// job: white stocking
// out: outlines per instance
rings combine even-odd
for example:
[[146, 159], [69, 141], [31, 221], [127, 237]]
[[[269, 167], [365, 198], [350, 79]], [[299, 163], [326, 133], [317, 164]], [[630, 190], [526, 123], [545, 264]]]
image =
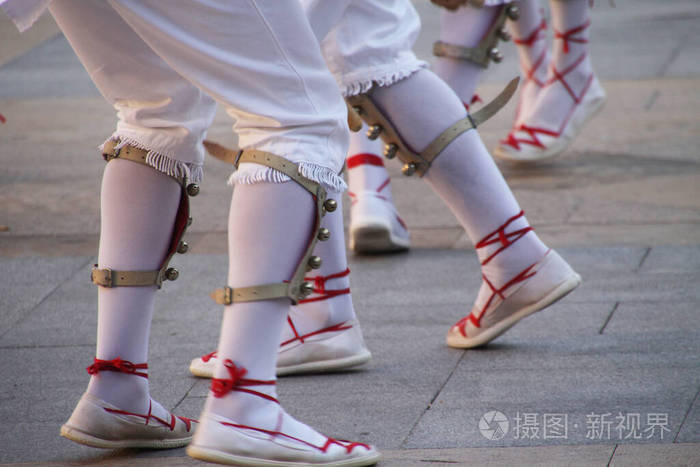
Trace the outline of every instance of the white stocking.
[[[101, 191], [101, 231], [98, 263], [100, 268], [110, 268], [115, 270], [138, 271], [158, 270], [167, 252], [180, 199], [180, 186], [174, 179], [144, 165], [125, 160], [116, 159], [106, 164]], [[156, 286], [144, 287], [118, 287], [112, 288], [98, 287], [98, 327], [96, 357], [102, 360], [112, 360], [118, 357], [136, 364], [148, 362], [148, 341], [156, 291]], [[126, 411], [144, 413], [148, 411], [149, 398], [148, 379], [118, 372], [104, 371], [91, 377], [88, 392]]]
[[[329, 192], [328, 196], [338, 202], [338, 209], [332, 214], [327, 214], [322, 221], [322, 226], [328, 229], [331, 233], [330, 239], [316, 244], [313, 254], [322, 258], [321, 268], [306, 273], [305, 278], [315, 284], [315, 292], [297, 306], [292, 307], [289, 318], [290, 323], [284, 329], [282, 335], [282, 343], [295, 338], [297, 333], [303, 335], [354, 319], [355, 315], [351, 295], [349, 291], [350, 285], [349, 274], [342, 275], [348, 269], [343, 224], [341, 193]], [[348, 291], [336, 295], [337, 291]], [[337, 275], [342, 277], [328, 277]], [[323, 299], [324, 295], [330, 298]]]
[[[467, 5], [452, 12], [445, 9], [441, 12], [441, 18], [440, 41], [464, 47], [475, 47], [489, 31], [501, 7], [489, 7], [477, 8]], [[484, 68], [472, 62], [446, 57], [437, 57], [435, 64], [435, 71], [456, 93], [465, 105], [470, 105], [475, 94], [475, 90]]]
[[520, 86], [520, 91], [514, 126], [518, 125], [529, 115], [540, 92], [546, 81], [549, 58], [546, 36], [546, 23], [541, 10], [536, 0], [522, 0], [517, 2], [520, 12], [519, 19], [515, 21], [510, 20], [508, 23], [518, 50], [522, 80]]
[[[425, 179], [451, 209], [475, 245], [519, 213], [521, 209], [481, 140], [477, 131], [470, 130], [452, 141], [434, 162]], [[409, 145], [420, 151], [449, 126], [466, 116], [466, 112], [459, 100], [439, 78], [429, 71], [422, 70], [391, 86], [377, 89], [372, 98], [385, 112]], [[482, 270], [495, 287], [505, 284], [524, 269], [542, 258], [548, 250], [533, 231], [529, 231], [490, 261]], [[521, 216], [507, 227], [507, 232], [528, 228], [527, 220]], [[479, 258], [484, 263], [497, 248], [498, 244], [478, 249]], [[477, 305], [487, 300], [491, 291], [484, 283], [477, 299]]]
[[564, 1], [554, 0], [550, 2], [554, 38], [552, 59], [547, 78], [547, 84], [542, 91], [539, 98], [528, 119], [528, 125], [537, 128], [541, 128], [557, 132], [576, 104], [571, 93], [579, 97], [588, 86], [593, 73], [588, 53], [589, 0], [570, 0]]
[[[314, 203], [310, 194], [294, 181], [279, 183], [238, 184], [234, 190], [229, 219], [229, 272], [228, 285], [234, 288], [281, 282], [291, 277], [307, 245], [314, 221]], [[274, 380], [278, 347], [290, 304], [288, 298], [239, 303], [225, 307], [214, 378], [226, 379], [231, 377], [223, 364], [228, 358], [248, 371], [244, 378], [260, 380]], [[312, 442], [324, 443], [326, 439], [312, 429], [288, 416], [279, 405], [266, 399], [239, 391], [233, 391], [219, 398], [210, 393], [204, 411], [214, 413], [243, 424], [276, 431], [280, 429], [288, 434]], [[264, 385], [251, 388], [276, 398], [275, 385]], [[341, 216], [337, 211], [326, 216]]]

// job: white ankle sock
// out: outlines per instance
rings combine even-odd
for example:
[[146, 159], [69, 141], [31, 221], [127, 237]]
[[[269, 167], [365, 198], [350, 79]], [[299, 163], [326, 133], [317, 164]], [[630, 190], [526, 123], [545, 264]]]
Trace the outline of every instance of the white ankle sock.
[[[248, 185], [239, 184], [234, 189], [229, 220], [229, 272], [228, 285], [235, 288], [279, 282], [290, 279], [306, 246], [313, 226], [314, 204], [310, 194], [293, 181], [279, 184], [263, 183]], [[286, 298], [234, 304], [225, 308], [218, 350], [218, 360], [215, 370], [215, 378], [230, 378], [224, 363], [228, 358], [248, 371], [244, 378], [260, 380], [274, 380], [278, 348], [290, 305]], [[232, 391], [219, 398], [210, 393], [205, 406], [205, 412], [211, 412], [250, 426], [286, 433], [313, 442], [325, 439], [311, 428], [289, 417], [277, 403], [244, 392]], [[249, 387], [272, 397], [276, 397], [275, 385]], [[341, 216], [340, 211], [325, 216]]]
[[[180, 187], [175, 180], [149, 167], [129, 161], [117, 159], [108, 163], [104, 173], [101, 192], [101, 228], [98, 264], [100, 268], [110, 268], [115, 270], [138, 271], [157, 270], [167, 252], [180, 199]], [[146, 287], [122, 287], [110, 288], [98, 287], [98, 327], [96, 357], [102, 360], [110, 360], [120, 357], [135, 364], [148, 362], [148, 341], [156, 291], [156, 286]], [[141, 413], [148, 411], [149, 397], [148, 380], [137, 376], [109, 371], [103, 371], [91, 377], [88, 392], [124, 410]]]
[[[322, 221], [322, 227], [326, 228], [332, 233], [327, 241], [317, 242], [313, 254], [322, 258], [321, 268], [307, 272], [305, 278], [315, 284], [315, 293], [309, 296], [304, 302], [292, 307], [288, 319], [288, 325], [284, 327], [282, 335], [282, 342], [341, 323], [352, 320], [356, 317], [350, 292], [333, 296], [334, 291], [349, 291], [350, 285], [349, 274], [342, 275], [348, 269], [343, 225], [341, 193], [328, 192], [328, 196], [338, 202], [338, 208], [335, 213], [326, 215]], [[325, 295], [331, 295], [330, 298], [322, 299]], [[341, 277], [328, 277], [342, 274]]]
[[[503, 225], [521, 210], [505, 181], [483, 144], [477, 131], [470, 130], [452, 141], [438, 157], [424, 178], [447, 204], [458, 219], [475, 245], [486, 236]], [[466, 111], [450, 90], [439, 78], [429, 71], [422, 70], [391, 86], [377, 89], [372, 98], [384, 111], [410, 146], [421, 150], [448, 127], [466, 116]], [[531, 230], [492, 259], [483, 272], [495, 286], [503, 285], [524, 269], [544, 256], [548, 249]], [[505, 231], [518, 230], [528, 226], [525, 217], [518, 217]], [[482, 262], [496, 249], [496, 245], [477, 250]], [[477, 299], [476, 305], [483, 303], [488, 297], [482, 290]]]
[[580, 98], [588, 86], [593, 73], [588, 53], [588, 44], [589, 4], [588, 0], [574, 0], [560, 1], [550, 1], [554, 33], [553, 50], [546, 86], [542, 89], [535, 105], [525, 123], [529, 126], [559, 132], [576, 104], [571, 93]]
[[516, 127], [525, 120], [531, 111], [538, 96], [546, 81], [549, 61], [549, 55], [547, 45], [546, 21], [536, 0], [522, 0], [516, 3], [520, 11], [520, 15], [517, 21], [508, 20], [509, 26], [518, 50], [522, 81], [520, 85], [518, 106], [516, 112], [514, 127]]
[[[454, 11], [442, 10], [441, 15], [440, 41], [464, 47], [475, 47], [489, 31], [501, 7], [487, 7], [477, 8], [467, 5]], [[480, 78], [484, 69], [480, 66], [469, 61], [445, 57], [438, 57], [435, 62], [434, 70], [455, 92], [465, 105], [470, 105]]]

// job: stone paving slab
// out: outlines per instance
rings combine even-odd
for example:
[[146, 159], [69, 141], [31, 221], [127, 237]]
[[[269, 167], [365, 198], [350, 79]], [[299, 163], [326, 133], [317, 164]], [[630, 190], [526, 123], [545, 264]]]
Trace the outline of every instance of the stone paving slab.
[[[641, 422], [640, 439], [624, 439], [624, 442], [661, 442], [658, 429], [651, 439], [646, 439], [648, 426], [646, 419], [649, 413], [662, 413], [668, 416], [668, 428], [672, 431], [666, 434], [664, 441], [670, 443], [680, 428], [689, 403], [691, 403], [700, 382], [700, 377], [689, 372], [660, 367], [631, 370], [601, 363], [597, 368], [572, 368], [567, 371], [523, 370], [512, 369], [506, 372], [490, 371], [457, 371], [401, 447], [406, 448], [449, 448], [463, 446], [517, 445], [521, 446], [600, 443], [600, 439], [588, 439], [587, 422], [589, 414], [609, 414], [609, 419], [615, 421], [617, 414], [640, 414]], [[497, 409], [509, 418], [511, 429], [502, 440], [494, 441], [486, 438], [479, 432], [478, 423], [483, 415]], [[515, 430], [517, 416], [524, 417], [524, 413], [533, 413], [539, 430], [537, 439], [525, 438]], [[545, 440], [545, 418], [547, 414], [565, 418], [568, 431], [551, 431]], [[611, 443], [631, 432], [627, 427], [619, 436], [612, 424]], [[675, 381], [672, 388], [662, 382], [669, 379]], [[604, 432], [602, 440], [609, 440]], [[469, 366], [466, 359], [463, 366]], [[466, 397], [470, 403], [463, 403]]]
[[80, 257], [60, 258], [50, 261], [39, 258], [13, 259], [3, 259], [0, 263], [0, 275], [3, 279], [0, 283], [0, 295], [2, 299], [2, 307], [0, 307], [0, 342], [9, 329], [26, 318], [28, 313], [78, 270], [86, 265], [86, 258]]
[[621, 445], [616, 448], [610, 466], [634, 466], [638, 465], [657, 466], [691, 466], [700, 464], [700, 449], [697, 444], [679, 444], [669, 445], [651, 445], [641, 446]]

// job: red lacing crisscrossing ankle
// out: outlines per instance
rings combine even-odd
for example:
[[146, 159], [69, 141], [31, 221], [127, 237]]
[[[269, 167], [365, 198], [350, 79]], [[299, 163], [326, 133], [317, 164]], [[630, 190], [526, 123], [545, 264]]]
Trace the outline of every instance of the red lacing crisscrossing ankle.
[[[486, 265], [496, 256], [523, 237], [529, 232], [535, 230], [530, 226], [525, 227], [511, 232], [506, 232], [506, 228], [512, 223], [525, 215], [522, 209], [518, 214], [510, 218], [502, 225], [492, 232], [488, 234], [476, 244], [475, 249], [485, 248], [492, 245], [501, 244], [496, 250], [480, 263], [482, 266]], [[500, 288], [496, 288], [483, 273], [482, 278], [492, 291], [491, 295], [475, 316], [473, 312], [458, 321], [455, 326], [457, 326], [464, 337], [467, 337], [466, 332], [466, 323], [470, 322], [479, 329], [481, 320], [484, 314], [493, 301], [497, 296], [505, 300], [504, 294], [507, 289], [518, 283], [526, 280], [535, 275], [538, 271], [531, 271], [538, 263], [536, 262], [527, 267]]]
[[[520, 67], [523, 72], [521, 88], [529, 84], [533, 84], [539, 88], [543, 88], [546, 83], [535, 76], [537, 71], [544, 63], [547, 56], [547, 50], [544, 48], [533, 64], [528, 67], [521, 59]], [[535, 30], [528, 36], [522, 39], [514, 38], [513, 41], [516, 45], [532, 48], [537, 41], [546, 40], [547, 20], [543, 18]], [[518, 102], [515, 119], [517, 120], [521, 110], [521, 102]]]
[[[326, 276], [306, 277], [303, 280], [314, 283], [314, 289], [313, 293], [318, 295], [310, 298], [300, 300], [299, 304], [307, 303], [325, 300], [341, 295], [350, 294], [350, 288], [338, 289], [326, 289], [326, 282], [330, 280], [345, 277], [350, 274], [350, 269], [346, 268], [344, 271]], [[347, 324], [347, 322], [343, 322], [321, 329], [304, 334], [300, 334], [297, 330], [290, 316], [288, 316], [287, 321], [294, 335], [295, 336], [281, 343], [281, 347], [296, 341], [303, 343], [310, 337], [325, 333], [343, 331], [352, 328], [352, 324]], [[202, 361], [206, 363], [212, 359], [217, 357], [217, 351], [213, 351], [201, 357]]]
[[[326, 289], [325, 285], [328, 280], [345, 277], [350, 274], [350, 269], [346, 268], [344, 271], [326, 276], [318, 276], [311, 278], [306, 277], [304, 280], [314, 283], [314, 289], [313, 293], [318, 295], [298, 301], [300, 305], [306, 303], [325, 300], [341, 295], [350, 294], [350, 288], [338, 289]], [[303, 343], [310, 337], [329, 332], [336, 332], [346, 330], [353, 327], [344, 322], [305, 334], [299, 334], [290, 316], [286, 318], [295, 337], [281, 343], [281, 347], [296, 341]]]
[[[370, 165], [384, 167], [384, 164], [382, 158], [374, 154], [368, 153], [360, 153], [347, 158], [346, 162], [348, 170], [363, 165]], [[390, 177], [387, 177], [374, 192], [368, 190], [363, 193], [365, 193], [385, 201], [389, 202], [388, 198], [382, 194], [382, 191], [388, 187], [390, 183]], [[348, 194], [351, 199], [351, 205], [357, 204], [357, 196], [355, 193], [348, 191]], [[402, 218], [395, 212], [396, 219], [404, 229], [408, 229]]]
[[[279, 401], [274, 397], [264, 393], [250, 389], [251, 386], [271, 386], [276, 384], [274, 380], [262, 380], [248, 379], [244, 378], [247, 373], [245, 368], [236, 366], [232, 360], [226, 359], [223, 364], [229, 373], [229, 377], [225, 379], [213, 378], [211, 382], [211, 390], [214, 396], [218, 398], [223, 397], [232, 391], [243, 392], [260, 397], [275, 403], [279, 404]], [[247, 425], [239, 424], [228, 422], [218, 422], [223, 425], [235, 428], [256, 431], [272, 437], [272, 438], [279, 437], [298, 442], [324, 453], [328, 450], [330, 446], [335, 445], [345, 448], [348, 454], [356, 447], [362, 447], [370, 449], [368, 445], [361, 443], [344, 441], [326, 437], [326, 441], [323, 446], [318, 446], [302, 439], [286, 434], [280, 431], [263, 429]]]
[[[587, 58], [587, 52], [584, 51], [572, 64], [562, 70], [558, 70], [554, 64], [551, 65], [551, 76], [543, 85], [543, 87], [549, 86], [559, 81], [564, 87], [574, 104], [569, 112], [563, 120], [559, 128], [554, 130], [532, 126], [523, 123], [509, 133], [508, 137], [500, 143], [507, 145], [519, 150], [521, 144], [531, 145], [543, 149], [545, 146], [537, 135], [542, 134], [556, 138], [560, 136], [574, 113], [576, 109], [583, 99], [594, 79], [594, 74], [591, 72], [581, 92], [577, 94], [566, 80], [565, 77], [580, 65]], [[590, 19], [583, 24], [563, 32], [555, 30], [554, 33], [555, 40], [563, 40], [563, 52], [567, 55], [570, 51], [569, 42], [580, 43], [586, 43], [589, 41], [585, 38], [578, 38], [573, 36], [583, 31], [590, 26]], [[518, 138], [515, 133], [519, 131], [528, 134], [528, 138]]]
[[[111, 371], [135, 375], [148, 379], [148, 373], [136, 370], [147, 370], [149, 366], [145, 363], [135, 364], [129, 361], [118, 358], [111, 360], [103, 360], [95, 358], [93, 364], [85, 368], [90, 375], [96, 375], [102, 371]], [[103, 407], [104, 410], [110, 413], [134, 416], [145, 419], [145, 426], [152, 420], [168, 427], [172, 432], [175, 428], [177, 419], [180, 419], [185, 425], [188, 432], [190, 431], [192, 422], [196, 420], [170, 414], [170, 421], [164, 420], [152, 414], [152, 402], [149, 398], [149, 409], [147, 414], [139, 414], [111, 408]]]

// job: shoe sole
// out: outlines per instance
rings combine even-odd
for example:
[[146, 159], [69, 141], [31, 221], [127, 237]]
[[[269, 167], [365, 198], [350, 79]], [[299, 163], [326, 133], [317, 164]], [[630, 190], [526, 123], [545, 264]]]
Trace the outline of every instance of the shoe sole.
[[572, 123], [575, 127], [573, 135], [565, 139], [561, 145], [557, 145], [553, 147], [548, 148], [534, 156], [523, 157], [516, 154], [512, 154], [500, 146], [496, 147], [493, 151], [493, 155], [502, 160], [515, 164], [524, 164], [542, 162], [546, 162], [560, 155], [571, 145], [575, 138], [579, 135], [585, 124], [598, 114], [604, 106], [607, 98], [604, 96], [596, 102], [592, 102], [592, 110], [583, 121]]
[[[349, 368], [361, 365], [368, 362], [372, 357], [370, 350], [364, 349], [363, 351], [355, 355], [338, 359], [309, 362], [277, 368], [276, 375], [281, 376], [297, 374], [316, 373], [327, 372]], [[205, 378], [212, 378], [212, 372], [207, 371], [191, 364], [189, 370], [195, 376]]]
[[350, 248], [354, 252], [362, 254], [373, 253], [383, 253], [405, 251], [409, 249], [410, 241], [393, 236], [389, 230], [382, 226], [367, 226], [354, 229], [350, 232], [351, 241]]
[[369, 361], [372, 357], [371, 352], [365, 348], [358, 354], [338, 359], [309, 362], [277, 368], [276, 375], [282, 376], [300, 373], [312, 373], [327, 372], [337, 370], [344, 369], [361, 365]]
[[77, 443], [93, 447], [107, 449], [134, 448], [161, 449], [166, 449], [177, 448], [185, 446], [192, 440], [191, 436], [186, 438], [153, 440], [151, 439], [109, 440], [96, 437], [77, 428], [64, 424], [60, 430], [60, 435], [68, 439]]
[[217, 463], [250, 467], [298, 467], [311, 465], [321, 467], [357, 467], [375, 465], [381, 458], [381, 454], [377, 453], [365, 457], [327, 463], [309, 464], [308, 462], [282, 461], [278, 461], [240, 456], [227, 453], [217, 450], [193, 445], [189, 445], [186, 450], [188, 456], [200, 460]]
[[484, 345], [498, 337], [504, 333], [522, 319], [538, 311], [542, 310], [563, 298], [577, 287], [581, 282], [581, 276], [575, 272], [544, 297], [544, 298], [504, 319], [478, 335], [472, 338], [467, 338], [449, 335], [447, 337], [447, 345], [454, 348], [472, 348]]

